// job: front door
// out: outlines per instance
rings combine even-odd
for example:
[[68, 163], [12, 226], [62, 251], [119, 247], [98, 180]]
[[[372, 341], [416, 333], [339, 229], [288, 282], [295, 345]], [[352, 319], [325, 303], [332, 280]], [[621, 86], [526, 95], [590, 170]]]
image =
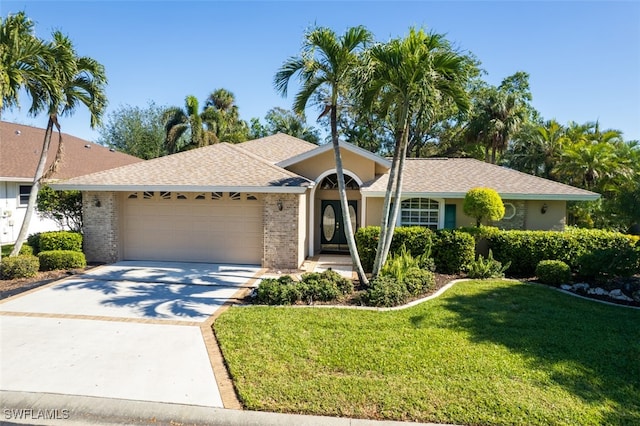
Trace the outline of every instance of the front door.
[[[347, 243], [341, 205], [339, 200], [321, 200], [321, 220], [320, 229], [322, 250], [329, 251], [348, 251]], [[348, 200], [350, 218], [352, 227], [355, 233], [357, 226], [357, 200]]]

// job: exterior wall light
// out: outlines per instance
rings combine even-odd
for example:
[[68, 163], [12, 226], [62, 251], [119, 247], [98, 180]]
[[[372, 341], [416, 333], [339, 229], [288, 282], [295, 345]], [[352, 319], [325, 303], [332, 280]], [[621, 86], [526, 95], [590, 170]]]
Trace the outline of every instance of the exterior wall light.
[[98, 197], [94, 195], [93, 201], [93, 205], [96, 207], [101, 207], [101, 202]]
[[283, 204], [282, 200], [278, 200], [277, 203], [277, 207], [279, 211], [282, 211], [283, 209]]
[[544, 203], [541, 208], [540, 212], [542, 213], [540, 214], [544, 214], [546, 213], [548, 209], [548, 205], [545, 203]]

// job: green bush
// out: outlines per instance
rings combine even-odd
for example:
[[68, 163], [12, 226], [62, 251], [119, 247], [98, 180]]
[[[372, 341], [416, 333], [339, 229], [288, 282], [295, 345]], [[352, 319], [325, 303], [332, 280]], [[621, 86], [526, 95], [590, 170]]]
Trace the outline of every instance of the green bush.
[[66, 250], [71, 251], [82, 252], [82, 236], [80, 233], [67, 231], [57, 231], [53, 232], [44, 232], [39, 235], [39, 251]]
[[274, 305], [287, 305], [292, 304], [300, 300], [301, 294], [298, 284], [289, 276], [283, 276], [279, 278], [268, 278], [262, 279], [256, 291], [255, 302], [259, 304]]
[[[351, 280], [344, 277], [337, 272], [329, 269], [320, 273], [321, 276], [334, 282], [337, 287], [339, 291], [342, 295], [346, 295], [351, 294], [354, 290], [353, 282]], [[304, 281], [304, 274], [303, 279]]]
[[505, 274], [504, 273], [509, 267], [511, 263], [507, 263], [503, 267], [502, 263], [493, 258], [492, 250], [489, 250], [488, 256], [485, 260], [481, 254], [478, 259], [470, 263], [468, 269], [467, 274], [469, 278], [478, 279], [499, 278], [503, 278]]
[[570, 228], [564, 232], [554, 231], [521, 231], [517, 230], [501, 231], [489, 237], [489, 246], [493, 251], [495, 258], [504, 263], [511, 262], [510, 273], [519, 276], [534, 276], [537, 264], [543, 260], [560, 260], [568, 264], [575, 271], [579, 270], [580, 259], [585, 255], [603, 249], [625, 250], [631, 245], [628, 237], [619, 233], [600, 230], [591, 230]]
[[302, 276], [302, 280], [299, 286], [300, 286], [301, 300], [311, 305], [315, 301], [329, 301], [337, 299], [341, 293], [337, 286], [336, 282], [332, 280], [322, 273], [307, 273]]
[[405, 284], [398, 282], [395, 278], [388, 276], [377, 276], [371, 283], [370, 287], [362, 297], [362, 301], [368, 306], [385, 307], [397, 306], [402, 304], [408, 299], [408, 293]]
[[480, 226], [483, 219], [488, 219], [494, 221], [502, 219], [505, 213], [505, 207], [499, 194], [494, 189], [488, 188], [471, 188], [466, 194], [463, 203], [463, 210], [465, 214], [474, 218], [478, 227]]
[[[433, 232], [427, 228], [418, 226], [411, 227], [396, 227], [389, 251], [390, 255], [399, 253], [403, 246], [416, 257], [425, 253], [429, 256], [431, 248]], [[378, 240], [379, 240], [380, 227], [376, 226], [369, 226], [358, 229], [355, 235], [356, 243], [363, 267], [368, 272], [372, 271], [377, 249]]]
[[41, 271], [60, 270], [82, 268], [86, 267], [86, 261], [84, 253], [70, 250], [51, 250], [47, 251], [41, 251], [38, 255], [40, 265]]
[[556, 285], [571, 282], [571, 269], [565, 262], [557, 260], [543, 260], [538, 263], [535, 273], [539, 281], [545, 284]]
[[26, 254], [2, 259], [2, 263], [0, 265], [0, 277], [3, 279], [28, 278], [35, 277], [39, 269], [39, 259], [35, 256]]
[[390, 253], [390, 254], [386, 262], [380, 270], [380, 275], [394, 277], [399, 282], [403, 282], [406, 272], [412, 269], [420, 269], [423, 264], [427, 264], [427, 256], [424, 254], [414, 257], [403, 245], [398, 253]]
[[475, 239], [469, 234], [464, 232], [453, 230], [440, 230], [435, 233], [433, 240], [432, 254], [434, 259], [437, 272], [448, 274], [453, 274], [466, 271], [469, 266], [475, 259]]
[[17, 254], [22, 255], [34, 255], [34, 248], [27, 244], [23, 244], [20, 249], [19, 253]]
[[40, 249], [40, 233], [33, 233], [35, 234], [30, 234], [27, 238], [27, 244], [32, 247], [33, 251], [33, 254], [36, 255], [39, 253]]
[[629, 277], [639, 272], [640, 252], [630, 245], [621, 247], [600, 249], [584, 255], [580, 257], [578, 272], [580, 276], [590, 279], [602, 279], [618, 277]]
[[414, 268], [406, 271], [403, 282], [409, 295], [416, 296], [424, 293], [434, 287], [435, 283], [434, 275], [431, 271], [423, 269]]

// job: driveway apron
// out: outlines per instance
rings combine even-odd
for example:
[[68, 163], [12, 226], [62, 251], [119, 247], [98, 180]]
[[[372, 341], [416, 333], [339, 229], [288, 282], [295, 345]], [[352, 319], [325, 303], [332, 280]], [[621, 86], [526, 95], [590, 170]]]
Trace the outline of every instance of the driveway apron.
[[8, 391], [41, 392], [185, 404], [222, 408], [223, 404], [205, 341], [211, 339], [209, 327], [202, 327], [219, 308], [241, 289], [251, 285], [261, 270], [259, 266], [127, 261], [96, 268], [80, 276], [72, 277], [22, 295], [18, 295], [0, 302], [0, 389]]

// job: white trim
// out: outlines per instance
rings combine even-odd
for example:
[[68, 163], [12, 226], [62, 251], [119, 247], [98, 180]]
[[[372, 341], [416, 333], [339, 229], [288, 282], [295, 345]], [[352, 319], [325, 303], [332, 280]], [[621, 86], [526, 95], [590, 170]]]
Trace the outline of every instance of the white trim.
[[[308, 246], [309, 256], [314, 256], [315, 252], [314, 250], [315, 242], [315, 228], [314, 224], [315, 220], [315, 192], [318, 187], [320, 182], [327, 176], [338, 172], [335, 168], [326, 171], [319, 175], [311, 187], [309, 203], [309, 237]], [[363, 182], [356, 174], [347, 169], [343, 169], [343, 173], [350, 176], [352, 178], [361, 186]], [[362, 206], [359, 206], [362, 212], [363, 211]], [[361, 226], [365, 222], [360, 222]]]
[[[595, 193], [587, 194], [543, 194], [539, 193], [531, 194], [520, 194], [500, 193], [501, 198], [512, 200], [527, 200], [570, 201], [593, 201], [600, 198], [600, 194]], [[454, 192], [447, 193], [443, 192], [442, 193], [436, 192], [431, 193], [419, 192], [407, 192], [403, 191], [402, 194], [403, 198], [406, 196], [412, 198], [416, 197], [425, 198], [436, 198], [459, 199], [464, 199], [466, 194], [462, 193]], [[387, 192], [381, 191], [367, 191], [366, 188], [361, 191], [366, 193], [368, 197], [384, 197]]]
[[505, 208], [505, 213], [507, 205], [510, 205], [513, 209], [513, 214], [509, 216], [505, 215], [502, 219], [503, 220], [509, 220], [516, 216], [517, 210], [516, 206], [513, 203], [509, 202], [503, 202], [503, 204]]
[[[438, 218], [437, 229], [444, 229], [445, 213], [445, 200], [442, 198], [429, 197], [421, 196], [405, 196], [405, 194], [401, 194], [400, 202], [410, 199], [414, 198], [418, 198], [429, 199], [438, 202]], [[399, 214], [396, 219], [396, 227], [402, 226], [401, 222], [402, 212], [402, 206], [400, 206]]]
[[20, 183], [29, 182], [33, 183], [33, 177], [27, 178], [29, 177], [0, 177], [0, 182], [18, 182]]
[[[309, 151], [297, 155], [288, 159], [276, 163], [276, 166], [285, 168], [321, 154], [333, 149], [332, 143], [328, 143]], [[387, 168], [391, 168], [391, 162], [371, 152], [352, 144], [343, 141], [339, 141], [340, 148], [358, 155], [375, 162], [380, 165]]]
[[95, 185], [77, 184], [55, 183], [49, 184], [53, 189], [60, 190], [103, 191], [112, 191], [116, 192], [133, 191], [173, 191], [186, 192], [242, 192], [265, 193], [295, 193], [299, 194], [304, 193], [315, 184], [311, 181], [308, 185], [302, 186], [271, 186], [267, 187], [257, 186], [200, 186], [178, 185]]

